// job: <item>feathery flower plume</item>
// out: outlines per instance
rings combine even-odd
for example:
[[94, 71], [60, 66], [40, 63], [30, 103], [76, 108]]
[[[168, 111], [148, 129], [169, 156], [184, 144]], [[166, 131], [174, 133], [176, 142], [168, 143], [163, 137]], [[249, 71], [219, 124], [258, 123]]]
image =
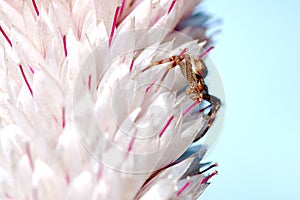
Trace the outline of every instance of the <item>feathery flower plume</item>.
[[[0, 4], [0, 146], [0, 199], [144, 199], [197, 199], [209, 184], [209, 179], [218, 172], [207, 173], [218, 164], [200, 163], [210, 145], [190, 145], [204, 136], [213, 123], [220, 105], [217, 97], [211, 96], [204, 81], [207, 73], [204, 62], [209, 49], [209, 40], [205, 35], [206, 16], [198, 13], [190, 15], [201, 0], [24, 0], [2, 0]], [[192, 18], [199, 22], [197, 26], [189, 22]], [[189, 66], [202, 66], [189, 71]], [[193, 80], [199, 81], [195, 86]]]

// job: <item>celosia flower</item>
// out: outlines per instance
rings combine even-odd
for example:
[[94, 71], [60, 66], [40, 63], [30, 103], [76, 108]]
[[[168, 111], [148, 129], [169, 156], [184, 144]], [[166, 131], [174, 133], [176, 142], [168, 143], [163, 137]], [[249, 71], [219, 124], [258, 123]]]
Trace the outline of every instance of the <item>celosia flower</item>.
[[[197, 33], [191, 24], [181, 22], [189, 16], [200, 0], [163, 0], [159, 1], [109, 0], [47, 0], [43, 1], [31, 0], [6, 0], [0, 2], [0, 66], [1, 129], [0, 174], [0, 199], [196, 199], [208, 185], [208, 179], [217, 173], [205, 175], [206, 171], [217, 165], [213, 164], [202, 170], [209, 163], [203, 164], [199, 163], [207, 150], [205, 146], [196, 146], [196, 150], [190, 154], [186, 151], [194, 141], [205, 133], [209, 122], [205, 107], [197, 101], [193, 102], [184, 92], [187, 83], [177, 67], [169, 71], [168, 75], [161, 81], [161, 74], [166, 72], [166, 63], [141, 72], [142, 69], [154, 61], [186, 53], [196, 57], [205, 52], [203, 48], [206, 43], [198, 41], [205, 40], [203, 28], [201, 34]], [[187, 36], [174, 31], [176, 26], [180, 30], [198, 40], [193, 40]]]

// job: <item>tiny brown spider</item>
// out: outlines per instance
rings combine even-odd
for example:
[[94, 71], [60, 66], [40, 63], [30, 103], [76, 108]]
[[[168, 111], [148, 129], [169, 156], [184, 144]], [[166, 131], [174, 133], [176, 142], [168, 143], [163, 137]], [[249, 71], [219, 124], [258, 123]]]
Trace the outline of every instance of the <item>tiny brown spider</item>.
[[186, 90], [186, 94], [194, 101], [198, 101], [201, 102], [205, 100], [210, 103], [210, 110], [205, 118], [210, 121], [208, 121], [207, 127], [200, 131], [195, 140], [202, 138], [205, 134], [214, 121], [216, 116], [216, 114], [219, 109], [221, 105], [221, 100], [214, 96], [209, 94], [208, 88], [205, 83], [204, 79], [207, 75], [208, 71], [205, 64], [201, 58], [192, 58], [189, 54], [185, 53], [183, 55], [179, 55], [170, 57], [165, 59], [154, 62], [150, 65], [141, 70], [141, 73], [155, 66], [166, 63], [170, 63], [167, 68], [160, 81], [161, 82], [164, 80], [170, 69], [171, 69], [179, 65], [181, 70], [182, 74], [188, 82], [189, 86]]

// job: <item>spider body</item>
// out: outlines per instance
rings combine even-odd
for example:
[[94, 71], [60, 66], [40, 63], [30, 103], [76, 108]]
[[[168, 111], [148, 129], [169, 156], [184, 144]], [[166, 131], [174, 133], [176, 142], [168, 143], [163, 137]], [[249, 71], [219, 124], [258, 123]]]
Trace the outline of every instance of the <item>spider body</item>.
[[161, 82], [164, 80], [169, 71], [178, 65], [180, 67], [182, 75], [184, 76], [187, 81], [189, 85], [187, 89], [186, 88], [186, 93], [192, 100], [201, 102], [204, 100], [210, 103], [210, 110], [206, 116], [206, 118], [208, 121], [207, 125], [204, 129], [199, 132], [195, 140], [197, 140], [204, 136], [207, 131], [214, 121], [216, 116], [216, 114], [219, 109], [221, 105], [221, 101], [216, 97], [210, 94], [207, 86], [204, 80], [208, 73], [207, 67], [206, 66], [202, 59], [198, 58], [192, 58], [189, 54], [185, 53], [186, 54], [174, 56], [154, 62], [150, 65], [143, 69], [141, 72], [143, 72], [155, 66], [165, 63], [170, 63], [167, 68], [160, 81]]
[[180, 67], [182, 74], [188, 82], [189, 86], [186, 91], [186, 94], [189, 95], [192, 100], [202, 100], [204, 94], [208, 94], [208, 88], [204, 80], [207, 74], [207, 68], [203, 61], [197, 58], [191, 58], [189, 54], [184, 54], [181, 58], [181, 60], [178, 64]]

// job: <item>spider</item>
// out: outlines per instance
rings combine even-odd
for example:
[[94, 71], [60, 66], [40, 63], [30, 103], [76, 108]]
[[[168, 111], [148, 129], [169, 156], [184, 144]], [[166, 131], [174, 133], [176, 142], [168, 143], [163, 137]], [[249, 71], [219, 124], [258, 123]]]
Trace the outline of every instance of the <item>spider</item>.
[[192, 58], [187, 52], [182, 55], [178, 55], [174, 56], [154, 62], [148, 66], [141, 70], [141, 72], [145, 72], [147, 70], [155, 66], [166, 63], [170, 63], [167, 68], [160, 81], [161, 82], [164, 80], [169, 71], [179, 65], [182, 74], [188, 82], [189, 86], [186, 90], [186, 94], [194, 101], [201, 101], [205, 100], [210, 103], [210, 108], [211, 108], [206, 117], [208, 121], [207, 127], [204, 128], [204, 130], [200, 130], [195, 140], [196, 141], [204, 136], [214, 121], [216, 116], [216, 114], [219, 109], [221, 105], [221, 100], [214, 96], [209, 94], [208, 88], [205, 83], [204, 79], [207, 75], [208, 71], [205, 64], [201, 58]]

